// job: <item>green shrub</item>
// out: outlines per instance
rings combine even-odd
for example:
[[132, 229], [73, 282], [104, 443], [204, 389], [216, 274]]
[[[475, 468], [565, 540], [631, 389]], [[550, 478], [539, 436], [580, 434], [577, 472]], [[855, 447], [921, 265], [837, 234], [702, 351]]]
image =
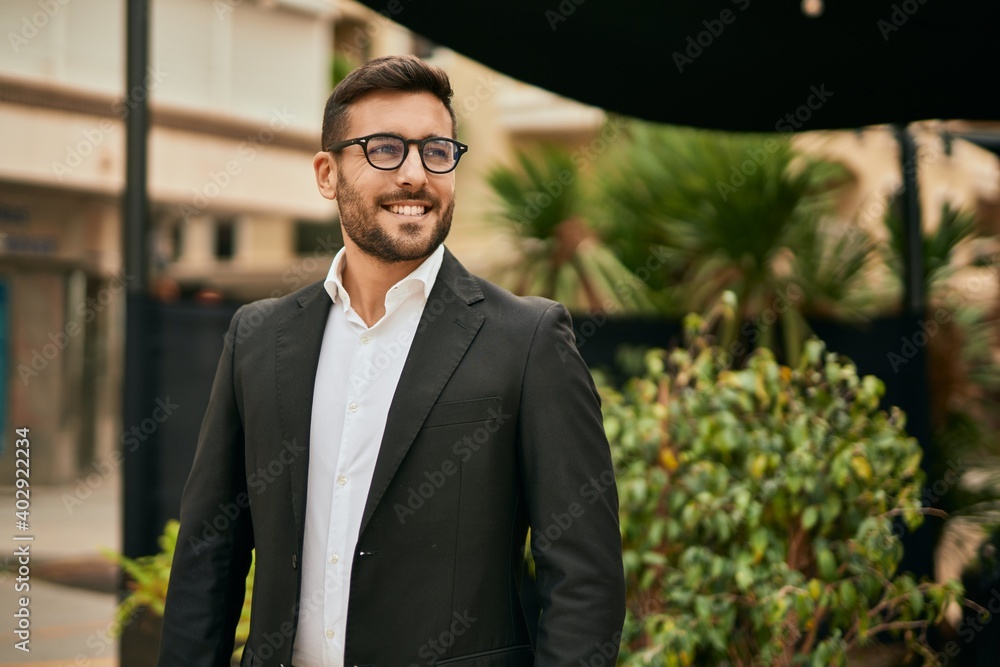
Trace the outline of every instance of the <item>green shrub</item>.
[[[820, 340], [808, 340], [797, 368], [781, 367], [767, 349], [756, 350], [742, 369], [731, 369], [724, 351], [697, 337], [684, 349], [648, 351], [644, 371], [617, 390], [602, 385], [606, 429], [613, 448], [618, 477], [629, 604], [620, 665], [845, 665], [858, 647], [887, 636], [896, 637], [937, 665], [925, 633], [962, 589], [958, 583], [919, 582], [897, 570], [902, 554], [900, 519], [911, 529], [920, 523], [921, 449], [905, 432], [902, 412], [879, 409], [883, 383], [873, 376], [859, 377], [852, 362], [826, 351]], [[693, 315], [686, 328], [691, 332], [701, 325]]]
[[[115, 627], [117, 636], [137, 618], [140, 608], [146, 608], [158, 617], [163, 616], [170, 572], [176, 545], [179, 527], [178, 520], [168, 520], [158, 541], [161, 551], [154, 554], [133, 559], [109, 550], [104, 551], [106, 556], [120, 565], [127, 576], [129, 593], [117, 607]], [[253, 556], [246, 581], [246, 591], [240, 619], [235, 632], [236, 647], [233, 660], [238, 661], [242, 654], [242, 649], [249, 635], [249, 623], [255, 565]]]

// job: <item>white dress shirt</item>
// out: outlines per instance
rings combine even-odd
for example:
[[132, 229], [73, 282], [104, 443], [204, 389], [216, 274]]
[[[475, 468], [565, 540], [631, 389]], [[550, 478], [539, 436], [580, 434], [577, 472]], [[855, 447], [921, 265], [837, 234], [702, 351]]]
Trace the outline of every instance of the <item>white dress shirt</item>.
[[420, 266], [386, 292], [384, 316], [369, 328], [351, 307], [351, 300], [341, 281], [346, 257], [342, 248], [334, 258], [324, 286], [333, 301], [322, 340], [313, 395], [301, 588], [301, 605], [293, 653], [294, 667], [343, 667], [351, 569], [363, 513], [390, 405], [422, 312], [441, 265], [445, 248], [441, 245]]

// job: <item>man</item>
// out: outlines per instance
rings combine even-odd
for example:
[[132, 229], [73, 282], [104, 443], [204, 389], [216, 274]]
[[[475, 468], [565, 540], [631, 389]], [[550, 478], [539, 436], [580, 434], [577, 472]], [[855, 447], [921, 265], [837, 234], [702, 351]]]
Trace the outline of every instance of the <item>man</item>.
[[[280, 667], [454, 665], [465, 667], [614, 665], [624, 616], [624, 580], [612, 465], [593, 381], [576, 350], [569, 316], [561, 305], [538, 298], [519, 298], [467, 272], [442, 244], [450, 227], [455, 198], [454, 168], [467, 148], [456, 140], [452, 92], [446, 73], [411, 56], [372, 59], [347, 77], [331, 94], [324, 116], [323, 149], [313, 161], [322, 196], [338, 200], [345, 244], [334, 260], [327, 279], [283, 298], [244, 305], [231, 322], [182, 503], [180, 529], [167, 598], [159, 664], [163, 667], [228, 666], [253, 547], [256, 554], [251, 625], [241, 664]], [[520, 600], [526, 534], [529, 524], [540, 612], [534, 646]]]

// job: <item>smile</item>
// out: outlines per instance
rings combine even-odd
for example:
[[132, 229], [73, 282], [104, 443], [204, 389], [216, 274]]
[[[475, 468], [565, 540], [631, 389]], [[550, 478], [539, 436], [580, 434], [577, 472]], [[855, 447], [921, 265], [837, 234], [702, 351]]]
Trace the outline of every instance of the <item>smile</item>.
[[428, 211], [429, 207], [422, 205], [388, 205], [383, 208], [395, 214], [407, 216], [412, 216], [416, 217], [424, 215]]

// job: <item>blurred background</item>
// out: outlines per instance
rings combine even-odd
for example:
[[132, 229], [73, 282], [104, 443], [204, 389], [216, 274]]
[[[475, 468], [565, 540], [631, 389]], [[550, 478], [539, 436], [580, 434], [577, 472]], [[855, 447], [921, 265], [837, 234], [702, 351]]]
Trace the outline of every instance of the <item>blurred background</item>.
[[[342, 241], [336, 206], [316, 193], [311, 164], [318, 145], [323, 106], [331, 88], [353, 68], [373, 56], [411, 52], [446, 69], [454, 83], [459, 139], [472, 147], [457, 171], [457, 208], [448, 247], [470, 270], [520, 293], [558, 298], [574, 311], [580, 352], [611, 384], [628, 373], [628, 350], [679, 344], [684, 315], [731, 309], [735, 328], [717, 335], [739, 361], [758, 346], [794, 362], [812, 333], [886, 382], [884, 404], [907, 408], [910, 433], [919, 439], [929, 483], [946, 479], [927, 504], [968, 520], [939, 521], [914, 551], [913, 569], [940, 581], [960, 578], [971, 564], [978, 566], [998, 508], [1000, 348], [996, 325], [1000, 295], [1000, 121], [934, 120], [830, 129], [822, 117], [829, 93], [817, 84], [769, 132], [752, 134], [660, 124], [575, 101], [501, 73], [411, 30], [362, 4], [344, 0], [158, 0], [150, 6], [149, 66], [142, 87], [126, 91], [126, 3], [97, 0], [5, 0], [0, 6], [0, 415], [0, 486], [5, 507], [15, 507], [15, 429], [30, 427], [33, 549], [33, 652], [18, 652], [8, 634], [0, 648], [0, 664], [119, 664], [119, 631], [138, 628], [135, 608], [115, 612], [124, 589], [114, 554], [141, 557], [158, 551], [157, 538], [176, 511], [226, 325], [240, 303], [285, 294], [324, 277]], [[125, 188], [127, 119], [149, 99], [147, 293], [150, 334], [141, 347], [148, 362], [139, 413], [124, 414], [126, 293], [136, 277], [124, 260], [122, 194]], [[911, 192], [922, 215], [918, 280], [925, 308], [916, 314], [907, 305], [906, 193]], [[2, 618], [11, 618], [16, 563], [4, 554]], [[132, 494], [122, 494], [129, 459], [146, 460]], [[142, 535], [123, 547], [124, 508], [130, 507]], [[904, 188], [907, 168], [917, 175], [919, 190]], [[665, 67], [688, 67], [664, 50]], [[124, 657], [121, 664], [147, 664], [142, 657]]]

